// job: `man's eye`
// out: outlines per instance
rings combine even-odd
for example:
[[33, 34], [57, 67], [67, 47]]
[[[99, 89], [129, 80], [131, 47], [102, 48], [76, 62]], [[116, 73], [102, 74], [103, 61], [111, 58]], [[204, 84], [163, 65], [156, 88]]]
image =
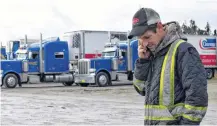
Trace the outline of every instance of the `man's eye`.
[[149, 39], [151, 37], [149, 36], [144, 36], [145, 39]]

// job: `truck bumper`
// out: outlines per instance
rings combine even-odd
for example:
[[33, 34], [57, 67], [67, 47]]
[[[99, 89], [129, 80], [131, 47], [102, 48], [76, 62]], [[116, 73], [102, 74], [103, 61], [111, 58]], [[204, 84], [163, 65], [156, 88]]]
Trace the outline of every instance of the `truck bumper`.
[[76, 75], [75, 76], [75, 83], [95, 83], [95, 72], [94, 74], [84, 75], [78, 75], [80, 74]]

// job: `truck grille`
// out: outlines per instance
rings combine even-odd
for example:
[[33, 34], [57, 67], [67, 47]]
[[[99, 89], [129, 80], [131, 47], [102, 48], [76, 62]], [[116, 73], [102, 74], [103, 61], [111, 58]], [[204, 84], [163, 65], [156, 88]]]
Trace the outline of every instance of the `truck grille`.
[[88, 59], [80, 59], [78, 62], [78, 73], [81, 74], [89, 74], [90, 66], [90, 60]]

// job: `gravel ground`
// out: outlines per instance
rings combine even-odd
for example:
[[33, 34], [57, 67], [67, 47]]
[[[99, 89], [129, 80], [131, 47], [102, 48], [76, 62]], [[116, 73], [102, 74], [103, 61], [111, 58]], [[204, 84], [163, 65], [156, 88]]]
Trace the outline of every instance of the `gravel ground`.
[[[81, 87], [77, 86], [65, 87], [58, 83], [42, 84], [27, 84], [20, 88], [18, 87], [14, 89], [1, 89], [1, 125], [103, 125], [143, 125], [143, 117], [144, 113], [143, 106], [144, 97], [138, 95], [132, 86], [132, 83], [127, 81], [121, 81], [109, 87], [96, 87], [92, 86], [88, 87]], [[217, 125], [217, 80], [210, 80], [209, 83], [209, 104], [208, 111], [201, 125]]]

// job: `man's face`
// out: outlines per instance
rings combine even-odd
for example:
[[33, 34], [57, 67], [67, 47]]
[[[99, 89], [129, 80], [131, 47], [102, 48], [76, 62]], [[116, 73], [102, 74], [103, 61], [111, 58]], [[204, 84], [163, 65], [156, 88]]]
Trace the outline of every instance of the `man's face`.
[[140, 45], [141, 43], [142, 45], [147, 47], [152, 51], [154, 51], [158, 45], [162, 38], [162, 32], [161, 27], [160, 29], [157, 25], [156, 32], [156, 34], [154, 31], [150, 30], [146, 31], [143, 35], [139, 36]]

